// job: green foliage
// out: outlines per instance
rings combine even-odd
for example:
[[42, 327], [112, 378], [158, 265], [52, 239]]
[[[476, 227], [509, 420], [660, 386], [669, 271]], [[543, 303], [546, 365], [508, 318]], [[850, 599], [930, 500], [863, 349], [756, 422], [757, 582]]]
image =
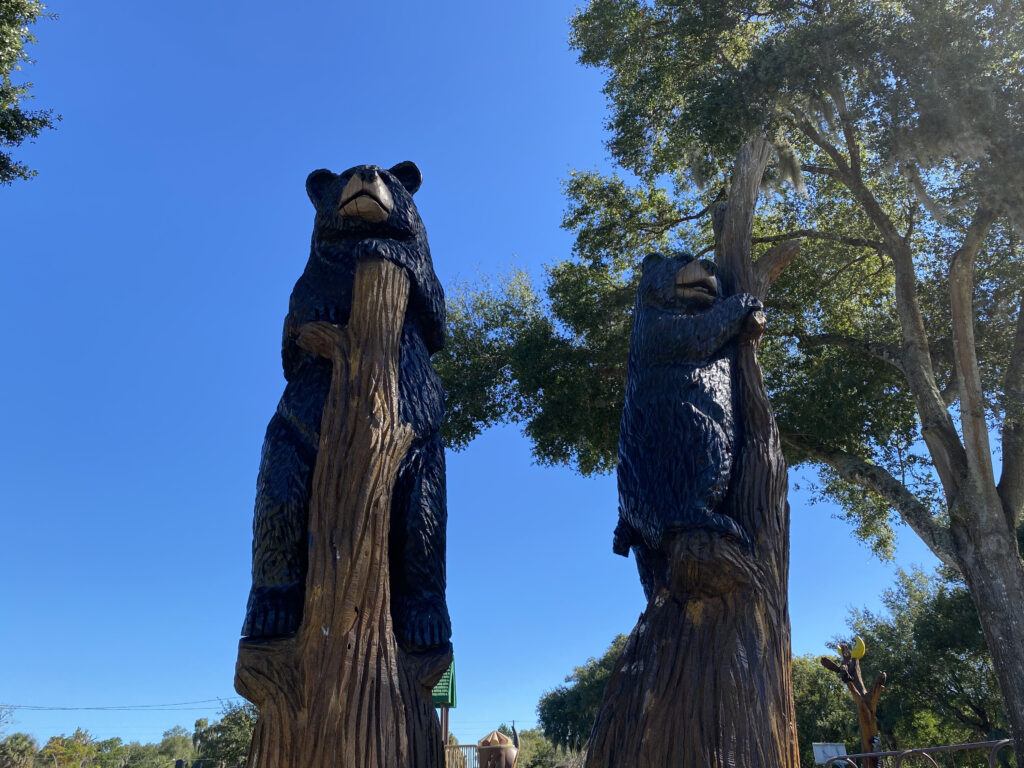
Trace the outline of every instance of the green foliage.
[[216, 762], [222, 761], [230, 765], [243, 765], [247, 757], [250, 743], [258, 714], [256, 707], [251, 703], [243, 701], [238, 703], [224, 703], [220, 712], [221, 718], [210, 725], [202, 721], [197, 721], [193, 739], [199, 758]]
[[[978, 257], [975, 314], [978, 356], [993, 428], [1004, 418], [1004, 382], [1024, 281], [1024, 260], [1017, 233], [1024, 208], [1024, 154], [1021, 76], [1024, 24], [1012, 5], [944, 0], [798, 2], [791, 0], [673, 3], [668, 0], [592, 0], [573, 18], [572, 39], [583, 63], [603, 68], [611, 117], [609, 148], [627, 175], [576, 173], [567, 180], [565, 227], [576, 234], [573, 257], [550, 266], [537, 287], [520, 273], [502, 285], [461, 291], [450, 319], [452, 341], [439, 368], [450, 393], [447, 439], [460, 448], [491, 423], [520, 423], [540, 463], [569, 465], [585, 475], [615, 468], [636, 266], [648, 251], [707, 251], [711, 243], [709, 216], [697, 215], [721, 195], [733, 151], [752, 129], [765, 132], [777, 147], [755, 223], [755, 259], [784, 238], [800, 239], [801, 253], [773, 284], [767, 303], [768, 333], [760, 355], [789, 464], [813, 464], [819, 469], [818, 496], [837, 502], [857, 535], [883, 557], [891, 557], [901, 492], [942, 521], [945, 505], [921, 433], [916, 405], [897, 363], [903, 339], [896, 311], [893, 265], [872, 214], [877, 207], [912, 251], [937, 384], [956, 408], [947, 269], [975, 206], [993, 206], [1003, 212]], [[838, 454], [883, 470], [901, 490], [883, 494], [854, 472], [839, 472], [828, 458]], [[836, 173], [837, 162], [856, 167], [862, 189]], [[799, 191], [783, 182], [801, 180]]]
[[38, 755], [38, 760], [56, 768], [86, 768], [92, 763], [98, 752], [98, 745], [86, 730], [79, 728], [70, 736], [63, 735], [51, 737]]
[[850, 630], [863, 637], [869, 650], [862, 663], [866, 680], [884, 671], [889, 678], [879, 706], [879, 725], [892, 746], [910, 747], [1004, 738], [1007, 728], [997, 682], [974, 605], [964, 584], [941, 577], [901, 571], [896, 586], [884, 594], [885, 613], [856, 611], [851, 615]]
[[[211, 724], [205, 719], [197, 721], [194, 734], [179, 725], [164, 732], [159, 743], [126, 742], [116, 737], [100, 741], [95, 740], [86, 730], [79, 728], [70, 736], [62, 735], [51, 737], [42, 748], [27, 734], [15, 733], [0, 741], [0, 768], [169, 768], [177, 760], [185, 760], [187, 764], [197, 758], [204, 758], [216, 763], [223, 762], [229, 766], [244, 765], [257, 712], [249, 703], [223, 705], [221, 719]], [[202, 751], [196, 749], [196, 744], [202, 744]]]
[[522, 731], [519, 735], [519, 742], [520, 746], [517, 761], [518, 768], [554, 768], [557, 764], [558, 752], [554, 745], [546, 739], [540, 729], [530, 729]]
[[38, 744], [30, 735], [23, 733], [13, 733], [0, 741], [0, 768], [32, 768], [38, 751]]
[[89, 765], [93, 768], [169, 768], [178, 757], [187, 758], [189, 754], [176, 755], [172, 752], [165, 752], [160, 745], [152, 744], [141, 744], [137, 742], [123, 743], [121, 739], [116, 737], [96, 743], [96, 753]]
[[858, 752], [857, 712], [845, 686], [840, 682], [835, 674], [822, 667], [818, 657], [807, 655], [793, 658], [792, 677], [801, 768], [812, 768], [814, 761], [812, 744], [817, 742], [846, 744], [849, 753]]
[[156, 747], [159, 754], [171, 760], [183, 759], [190, 760], [195, 756], [194, 735], [182, 726], [176, 726], [163, 733], [161, 741]]
[[581, 309], [576, 319], [582, 331], [574, 336], [564, 335], [542, 308], [542, 303], [523, 274], [514, 275], [495, 290], [454, 296], [449, 309], [450, 342], [434, 361], [448, 392], [448, 416], [444, 434], [450, 446], [463, 447], [486, 426], [505, 421], [523, 422], [539, 462], [547, 464], [569, 463], [586, 473], [610, 470], [616, 456], [606, 448], [614, 443], [623, 393], [628, 326], [606, 322], [597, 327], [582, 328], [585, 297], [597, 298], [602, 289], [589, 281], [603, 275], [569, 266], [552, 273], [552, 301], [568, 310]]
[[577, 752], [583, 749], [590, 734], [600, 706], [606, 684], [627, 642], [626, 635], [619, 635], [613, 641], [606, 652], [598, 659], [590, 659], [583, 665], [577, 668], [566, 678], [565, 683], [546, 693], [541, 697], [537, 708], [540, 725], [544, 735], [553, 745], [566, 750]]
[[[898, 573], [896, 586], [885, 593], [881, 614], [859, 609], [850, 613], [849, 634], [862, 636], [869, 649], [861, 664], [864, 677], [869, 686], [879, 672], [887, 672], [888, 682], [880, 700], [879, 722], [887, 748], [909, 748], [1005, 738], [1007, 731], [998, 686], [976, 612], [966, 587], [943, 571], [929, 577], [920, 571]], [[578, 751], [585, 747], [602, 699], [604, 688], [628, 638], [619, 635], [600, 659], [591, 659], [573, 671], [564, 684], [543, 695], [537, 707], [541, 730], [521, 732], [522, 755], [538, 762], [521, 763], [526, 768], [549, 768], [564, 758], [556, 746]], [[859, 751], [857, 710], [845, 685], [830, 671], [822, 667], [819, 656], [806, 655], [793, 658], [792, 678], [801, 764], [804, 768], [814, 766], [812, 742], [845, 743], [850, 752]], [[534, 737], [544, 740], [533, 746]]]
[[[883, 596], [884, 611], [877, 613], [864, 610], [852, 611], [849, 623], [850, 636], [861, 635], [869, 650], [861, 662], [864, 679], [869, 687], [881, 671], [887, 673], [887, 684], [879, 703], [878, 718], [886, 749], [900, 749], [988, 740], [1006, 737], [1006, 726], [998, 686], [975, 609], [965, 586], [941, 573], [929, 577], [920, 571], [899, 572], [896, 585]], [[856, 709], [848, 691], [835, 674], [821, 666], [818, 657], [804, 656], [793, 660], [793, 681], [802, 766], [813, 766], [812, 742], [845, 742], [849, 751], [861, 751]]]
[[26, 110], [23, 103], [30, 98], [31, 83], [17, 81], [13, 76], [25, 64], [30, 62], [25, 48], [36, 40], [29, 29], [39, 18], [45, 15], [45, 6], [38, 0], [0, 0], [0, 184], [8, 184], [17, 179], [28, 179], [35, 173], [24, 164], [15, 160], [10, 154], [2, 149], [16, 147], [26, 140], [38, 136], [44, 129], [53, 127], [55, 116], [48, 110]]
[[1022, 151], [1016, 138], [1020, 128], [1022, 22], [1015, 4], [943, 0], [798, 2], [794, 0], [677, 3], [670, 0], [592, 0], [574, 17], [572, 40], [584, 64], [605, 68], [605, 92], [612, 110], [610, 149], [624, 167], [646, 177], [704, 166], [695, 181], [705, 180], [753, 131], [781, 136], [781, 144], [799, 149], [803, 142], [791, 136], [795, 112], [829, 128], [840, 121], [832, 95], [843, 88], [853, 117], [870, 123], [862, 135], [866, 150], [891, 160], [910, 160], [931, 170], [953, 159], [958, 163], [1002, 161], [990, 169], [1018, 182], [1000, 184], [1006, 194], [1019, 197]]

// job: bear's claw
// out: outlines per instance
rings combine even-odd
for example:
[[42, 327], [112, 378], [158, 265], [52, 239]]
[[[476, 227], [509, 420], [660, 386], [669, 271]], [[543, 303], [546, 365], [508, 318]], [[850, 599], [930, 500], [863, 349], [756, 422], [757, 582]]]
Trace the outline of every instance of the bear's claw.
[[433, 648], [447, 644], [451, 634], [450, 620], [446, 607], [434, 601], [412, 601], [403, 606], [399, 614], [402, 618], [401, 626], [397, 628], [398, 639], [406, 649], [417, 650]]
[[242, 636], [248, 639], [262, 639], [295, 635], [301, 622], [304, 593], [301, 583], [281, 586], [261, 587], [253, 590], [249, 599]]

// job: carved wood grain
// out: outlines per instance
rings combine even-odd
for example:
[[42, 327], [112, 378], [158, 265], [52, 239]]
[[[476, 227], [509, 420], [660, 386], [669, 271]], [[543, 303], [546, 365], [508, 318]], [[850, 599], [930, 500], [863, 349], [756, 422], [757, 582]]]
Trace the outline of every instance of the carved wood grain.
[[260, 708], [248, 762], [250, 768], [442, 768], [444, 761], [440, 727], [430, 697], [430, 688], [450, 661], [450, 646], [422, 657], [406, 655], [397, 645], [392, 627], [388, 551], [391, 498], [398, 468], [413, 439], [412, 429], [399, 419], [398, 382], [400, 339], [409, 293], [409, 280], [401, 268], [382, 260], [361, 261], [355, 275], [351, 316], [345, 328], [315, 322], [300, 329], [299, 344], [332, 361], [331, 389], [324, 408], [318, 457], [313, 479], [309, 518], [310, 544], [303, 621], [295, 638], [240, 642], [236, 673], [236, 690]]
[[[786, 467], [756, 355], [756, 337], [740, 342], [734, 369], [741, 432], [733, 475], [722, 510], [754, 535], [754, 558], [745, 558], [736, 549], [721, 542], [700, 547], [715, 574], [716, 594], [663, 590], [652, 596], [639, 620], [612, 675], [588, 747], [586, 768], [798, 768], [799, 759], [792, 694], [790, 627], [788, 608], [789, 516]], [[751, 261], [751, 232], [757, 192], [771, 150], [767, 143], [756, 139], [742, 149], [735, 164], [728, 204], [715, 213], [717, 262], [729, 292], [758, 293], [764, 285]], [[695, 542], [678, 546], [673, 557], [687, 569], [701, 567], [694, 559]], [[708, 583], [691, 577], [688, 583]]]

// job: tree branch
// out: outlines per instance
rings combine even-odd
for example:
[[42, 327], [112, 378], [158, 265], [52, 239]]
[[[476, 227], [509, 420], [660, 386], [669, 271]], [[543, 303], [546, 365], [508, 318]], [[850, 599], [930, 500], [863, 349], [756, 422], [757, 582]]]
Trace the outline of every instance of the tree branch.
[[917, 221], [916, 214], [918, 209], [916, 205], [912, 202], [908, 204], [907, 219], [907, 229], [903, 236], [904, 242], [909, 242], [912, 235], [913, 235]]
[[810, 165], [804, 167], [812, 172], [824, 173], [842, 182], [854, 195], [864, 208], [867, 214], [883, 236], [887, 246], [903, 241], [897, 229], [864, 183], [859, 158], [859, 149], [856, 143], [856, 133], [848, 134], [844, 125], [844, 135], [849, 146], [851, 140], [855, 141], [850, 147], [851, 158], [849, 162], [839, 148], [818, 131], [807, 117], [801, 113], [795, 111], [790, 113], [795, 125], [805, 136], [826, 153], [835, 165], [834, 169], [823, 166]]
[[940, 393], [943, 401], [948, 408], [958, 401], [959, 391], [955, 376], [949, 378], [949, 380], [946, 385], [941, 388]]
[[726, 193], [726, 189], [724, 187], [718, 191], [718, 192], [712, 201], [708, 203], [705, 207], [694, 213], [690, 214], [686, 214], [677, 220], [677, 223], [681, 223], [685, 221], [695, 220], [703, 217], [712, 211], [712, 210], [719, 201], [723, 199]]
[[844, 244], [856, 247], [865, 247], [870, 248], [885, 254], [885, 244], [879, 241], [864, 238], [850, 237], [837, 234], [806, 229], [800, 229], [776, 235], [752, 238], [753, 243], [773, 243], [801, 238], [817, 239]]
[[[801, 347], [810, 349], [823, 346], [837, 346], [857, 351], [880, 360], [890, 365], [905, 376], [906, 372], [899, 345], [871, 341], [861, 338], [839, 334], [827, 333], [806, 336], [796, 332], [791, 332]], [[956, 401], [958, 392], [955, 379], [940, 391], [944, 401], [948, 406]], [[950, 357], [949, 340], [944, 344], [938, 343], [931, 350], [932, 356], [946, 359]]]
[[921, 177], [919, 168], [914, 161], [901, 164], [903, 175], [908, 181], [916, 199], [932, 216], [938, 222], [946, 221], [951, 214], [929, 194]]
[[881, 672], [876, 678], [869, 695], [869, 707], [873, 713], [877, 711], [877, 709], [881, 693], [883, 692], [887, 677], [886, 672]]
[[[851, 169], [842, 179], [879, 232], [894, 266], [896, 303], [903, 339], [902, 359], [908, 384], [915, 401], [922, 426], [922, 436], [929, 450], [948, 503], [952, 506], [959, 495], [963, 478], [967, 470], [967, 459], [954, 424], [937, 385], [930, 353], [928, 336], [917, 293], [917, 275], [910, 246], [859, 174], [854, 174]], [[833, 146], [838, 157], [837, 166], [841, 169], [846, 167], [839, 163], [843, 158]]]
[[820, 662], [823, 667], [837, 674], [840, 678], [842, 682], [849, 684], [852, 678], [843, 666], [828, 657], [820, 657]]
[[801, 164], [801, 170], [813, 174], [826, 176], [834, 179], [841, 180], [841, 173], [838, 169], [833, 167], [814, 164]]
[[1003, 459], [1001, 476], [998, 489], [1004, 508], [1017, 528], [1024, 517], [1024, 293], [1021, 294], [1014, 342], [1004, 380], [1004, 418], [1001, 437]]
[[800, 253], [800, 242], [788, 239], [778, 243], [766, 251], [754, 264], [756, 295], [763, 300], [766, 296], [770, 287], [786, 268]]
[[836, 105], [849, 157], [850, 167], [852, 174], [859, 178], [861, 174], [860, 145], [855, 125], [850, 115], [840, 83], [827, 90]]
[[976, 211], [960, 246], [951, 258], [949, 281], [954, 349], [953, 361], [960, 390], [960, 412], [968, 469], [981, 493], [988, 495], [989, 488], [994, 491], [995, 482], [986, 417], [985, 397], [979, 369], [975, 336], [973, 299], [975, 278], [975, 260], [996, 217], [994, 211], [981, 206]]
[[800, 348], [812, 348], [824, 346], [836, 346], [854, 350], [887, 363], [905, 376], [905, 371], [899, 349], [894, 345], [868, 341], [863, 339], [835, 334], [819, 334], [812, 336], [796, 336]]
[[[817, 130], [805, 116], [793, 114], [797, 127], [830, 157], [836, 167], [835, 177], [848, 188], [881, 235], [886, 250], [893, 262], [896, 281], [896, 301], [904, 343], [902, 358], [906, 377], [915, 401], [922, 424], [922, 435], [928, 447], [948, 501], [954, 500], [959, 495], [960, 481], [966, 467], [966, 458], [955, 427], [937, 386], [929, 350], [928, 337], [918, 299], [912, 252], [895, 225], [863, 180], [858, 162], [855, 166], [848, 163], [842, 153]], [[851, 150], [851, 159], [860, 156], [855, 145]]]
[[746, 141], [737, 154], [729, 189], [727, 206], [716, 207], [712, 222], [716, 231], [716, 259], [728, 280], [732, 282], [732, 291], [752, 292], [757, 289], [751, 255], [751, 235], [756, 203], [765, 169], [772, 152], [771, 144], [762, 136], [756, 136]]
[[847, 452], [818, 445], [805, 436], [792, 433], [782, 433], [782, 439], [784, 443], [806, 454], [813, 460], [827, 465], [846, 481], [877, 494], [887, 501], [903, 520], [926, 544], [936, 557], [948, 566], [959, 569], [955, 558], [953, 542], [949, 530], [935, 519], [928, 507], [885, 469]]

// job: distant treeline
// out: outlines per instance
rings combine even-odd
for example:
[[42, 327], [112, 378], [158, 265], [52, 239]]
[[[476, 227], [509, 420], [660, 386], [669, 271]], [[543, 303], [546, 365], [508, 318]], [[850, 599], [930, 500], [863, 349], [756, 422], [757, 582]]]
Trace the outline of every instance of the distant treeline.
[[256, 709], [246, 702], [237, 704], [226, 703], [221, 710], [220, 718], [212, 722], [205, 719], [197, 720], [191, 733], [183, 727], [177, 726], [165, 732], [159, 743], [125, 742], [118, 737], [98, 741], [86, 730], [79, 728], [70, 735], [52, 736], [42, 747], [31, 735], [15, 732], [0, 740], [0, 768], [126, 768], [236, 768], [244, 765], [256, 717]]

